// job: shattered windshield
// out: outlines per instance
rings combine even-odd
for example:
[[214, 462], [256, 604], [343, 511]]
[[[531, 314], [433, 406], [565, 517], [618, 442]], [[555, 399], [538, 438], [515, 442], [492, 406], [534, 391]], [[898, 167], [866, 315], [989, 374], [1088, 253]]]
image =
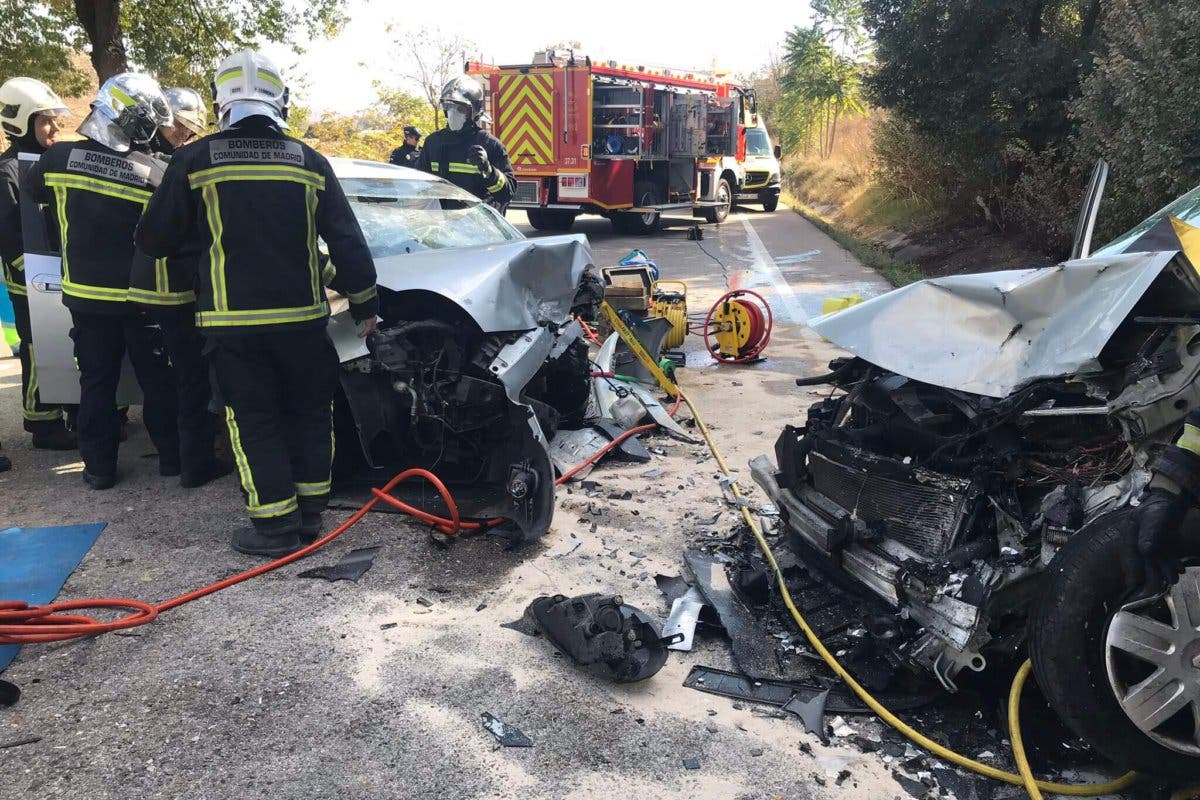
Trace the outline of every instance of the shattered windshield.
[[486, 205], [452, 185], [437, 181], [380, 179], [342, 179], [342, 186], [358, 220], [373, 257], [380, 258], [433, 249], [464, 247], [501, 243], [522, 238], [518, 231]]
[[1122, 253], [1136, 240], [1166, 216], [1171, 216], [1195, 226], [1200, 226], [1200, 187], [1196, 187], [1178, 198], [1103, 248], [1093, 253], [1093, 255], [1110, 255]]

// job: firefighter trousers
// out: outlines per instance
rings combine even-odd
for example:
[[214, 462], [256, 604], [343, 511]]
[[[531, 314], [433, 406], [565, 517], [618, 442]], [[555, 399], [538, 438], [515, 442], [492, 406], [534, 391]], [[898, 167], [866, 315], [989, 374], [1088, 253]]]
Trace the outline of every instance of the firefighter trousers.
[[283, 326], [249, 334], [227, 334], [209, 338], [208, 352], [218, 391], [223, 402], [232, 448], [249, 516], [257, 529], [272, 533], [296, 531], [302, 516], [320, 513], [328, 503], [334, 443], [333, 438], [332, 405], [337, 384], [338, 356], [324, 325], [296, 327]]
[[40, 397], [28, 299], [25, 295], [11, 294], [16, 329], [20, 343], [21, 390], [24, 431], [35, 434], [48, 433], [64, 425], [63, 407], [41, 403]]
[[165, 347], [170, 360], [177, 397], [180, 466], [184, 477], [201, 476], [213, 468], [217, 418], [210, 410], [212, 392], [208, 360], [204, 353], [204, 340], [195, 324], [195, 304], [188, 304], [183, 306], [157, 309], [150, 312], [161, 328]]
[[179, 474], [179, 447], [176, 393], [160, 334], [146, 315], [135, 312], [108, 314], [71, 310], [75, 358], [80, 371], [80, 401], [77, 424], [80, 452], [87, 471], [96, 476], [115, 476], [122, 416], [117, 405], [117, 392], [124, 356], [128, 354], [143, 396], [143, 422], [159, 453], [160, 471], [166, 474]]

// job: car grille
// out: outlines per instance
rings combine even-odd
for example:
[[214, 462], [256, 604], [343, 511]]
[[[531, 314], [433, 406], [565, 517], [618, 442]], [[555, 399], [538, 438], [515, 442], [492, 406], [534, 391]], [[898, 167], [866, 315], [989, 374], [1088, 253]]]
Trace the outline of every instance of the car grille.
[[513, 196], [513, 201], [525, 203], [538, 203], [538, 199], [539, 181], [516, 181], [516, 189]]
[[765, 171], [749, 171], [746, 173], [745, 186], [756, 186], [761, 184], [765, 184], [768, 180], [770, 172]]
[[926, 559], [935, 560], [945, 555], [955, 543], [967, 502], [969, 481], [926, 471], [921, 474], [922, 482], [881, 476], [860, 465], [845, 465], [815, 451], [809, 454], [808, 466], [815, 489], [866, 523], [868, 528], [901, 543]]

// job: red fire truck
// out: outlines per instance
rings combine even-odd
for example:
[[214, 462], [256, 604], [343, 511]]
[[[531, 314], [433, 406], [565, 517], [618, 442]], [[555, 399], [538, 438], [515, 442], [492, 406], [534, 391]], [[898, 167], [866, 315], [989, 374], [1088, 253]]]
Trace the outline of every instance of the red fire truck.
[[517, 188], [510, 207], [525, 209], [533, 228], [567, 231], [579, 214], [598, 214], [609, 218], [619, 232], [648, 233], [657, 229], [663, 213], [686, 211], [715, 223], [723, 222], [737, 196], [750, 192], [772, 211], [779, 194], [779, 172], [746, 173], [746, 127], [760, 126], [752, 92], [709, 75], [593, 61], [573, 54], [539, 53], [531, 64], [497, 66], [470, 61], [465, 69], [485, 83], [494, 133], [505, 144], [516, 174]]

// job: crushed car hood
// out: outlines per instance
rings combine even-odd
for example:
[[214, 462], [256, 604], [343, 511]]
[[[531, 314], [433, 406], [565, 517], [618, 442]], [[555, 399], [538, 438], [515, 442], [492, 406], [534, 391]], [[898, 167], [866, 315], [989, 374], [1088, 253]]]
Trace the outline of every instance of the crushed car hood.
[[584, 272], [591, 262], [591, 250], [584, 235], [562, 235], [475, 247], [432, 250], [376, 259], [377, 285], [395, 291], [422, 290], [441, 295], [455, 302], [474, 319], [484, 333], [530, 330], [544, 323], [563, 324], [569, 319], [571, 307]]
[[[945, 388], [1002, 398], [1031, 381], [1097, 371], [1099, 355], [1117, 328], [1159, 279], [1178, 253], [1172, 252], [1132, 253], [1083, 259], [1046, 268], [953, 276], [917, 282], [811, 322], [813, 331], [869, 362], [906, 377]], [[1185, 269], [1173, 269], [1175, 290], [1153, 293], [1162, 300], [1156, 313], [1182, 313], [1200, 306], [1200, 276], [1184, 262]], [[1178, 292], [1179, 281], [1192, 291]]]

